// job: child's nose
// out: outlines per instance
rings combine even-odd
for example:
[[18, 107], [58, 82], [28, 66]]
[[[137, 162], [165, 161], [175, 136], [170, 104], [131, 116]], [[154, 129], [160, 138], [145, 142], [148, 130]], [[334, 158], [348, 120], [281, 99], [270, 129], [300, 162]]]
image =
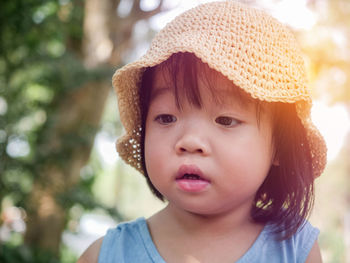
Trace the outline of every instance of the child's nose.
[[187, 131], [180, 137], [175, 146], [176, 153], [178, 154], [191, 153], [195, 153], [203, 155], [207, 155], [210, 153], [210, 149], [208, 141], [204, 138], [203, 139], [203, 134], [199, 134], [204, 132], [203, 131], [199, 132], [200, 131]]

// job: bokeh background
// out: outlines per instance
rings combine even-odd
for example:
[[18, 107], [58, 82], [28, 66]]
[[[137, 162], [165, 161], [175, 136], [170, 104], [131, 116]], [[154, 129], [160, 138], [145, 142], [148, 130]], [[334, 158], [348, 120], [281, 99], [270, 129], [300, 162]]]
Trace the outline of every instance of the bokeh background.
[[[115, 226], [117, 222], [143, 216], [147, 217], [164, 206], [151, 195], [142, 176], [119, 159], [114, 146], [115, 140], [123, 131], [119, 118], [115, 95], [111, 85], [111, 76], [116, 69], [142, 55], [154, 34], [176, 15], [197, 4], [209, 1], [181, 0], [1, 0], [0, 6], [0, 262], [66, 262], [73, 262], [93, 240], [103, 235], [107, 228]], [[326, 139], [329, 150], [327, 169], [316, 182], [316, 202], [310, 221], [321, 230], [319, 241], [324, 262], [350, 262], [350, 20], [350, 0], [259, 0], [245, 2], [266, 10], [293, 29], [304, 52], [310, 83], [315, 101], [312, 117]]]

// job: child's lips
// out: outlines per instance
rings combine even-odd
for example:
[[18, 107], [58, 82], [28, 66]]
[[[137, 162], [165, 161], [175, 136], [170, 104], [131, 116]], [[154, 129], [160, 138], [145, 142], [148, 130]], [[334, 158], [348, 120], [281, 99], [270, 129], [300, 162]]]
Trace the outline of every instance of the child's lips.
[[193, 175], [199, 178], [196, 179], [199, 180], [210, 181], [202, 172], [196, 165], [190, 164], [192, 165], [181, 165], [178, 171], [176, 176], [176, 180], [181, 179], [185, 179], [183, 178], [187, 175]]
[[181, 165], [176, 175], [176, 182], [180, 189], [187, 192], [199, 192], [205, 189], [210, 183], [210, 181], [202, 172], [196, 165]]

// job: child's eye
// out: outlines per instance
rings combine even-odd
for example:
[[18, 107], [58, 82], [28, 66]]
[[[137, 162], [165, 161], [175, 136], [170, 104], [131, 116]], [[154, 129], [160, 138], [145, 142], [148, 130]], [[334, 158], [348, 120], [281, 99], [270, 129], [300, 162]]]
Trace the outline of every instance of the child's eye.
[[177, 120], [175, 116], [168, 114], [160, 114], [162, 115], [158, 115], [155, 119], [155, 121], [159, 122], [159, 123], [164, 125], [169, 124], [175, 122], [177, 121], [175, 120]]
[[215, 122], [221, 125], [228, 127], [232, 127], [237, 125], [241, 123], [240, 121], [234, 118], [226, 116], [220, 116], [215, 119]]

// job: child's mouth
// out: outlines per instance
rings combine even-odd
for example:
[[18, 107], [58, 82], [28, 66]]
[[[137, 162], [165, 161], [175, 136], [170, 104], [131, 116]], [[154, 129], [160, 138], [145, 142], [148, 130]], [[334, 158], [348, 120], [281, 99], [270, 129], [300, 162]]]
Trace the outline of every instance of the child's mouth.
[[202, 173], [198, 167], [194, 165], [182, 165], [179, 169], [177, 174], [176, 181], [177, 184], [180, 189], [186, 192], [199, 192], [205, 189], [210, 183], [210, 181], [204, 177]]
[[178, 179], [182, 179], [197, 180], [203, 180], [201, 177], [195, 174], [186, 174], [180, 178]]

